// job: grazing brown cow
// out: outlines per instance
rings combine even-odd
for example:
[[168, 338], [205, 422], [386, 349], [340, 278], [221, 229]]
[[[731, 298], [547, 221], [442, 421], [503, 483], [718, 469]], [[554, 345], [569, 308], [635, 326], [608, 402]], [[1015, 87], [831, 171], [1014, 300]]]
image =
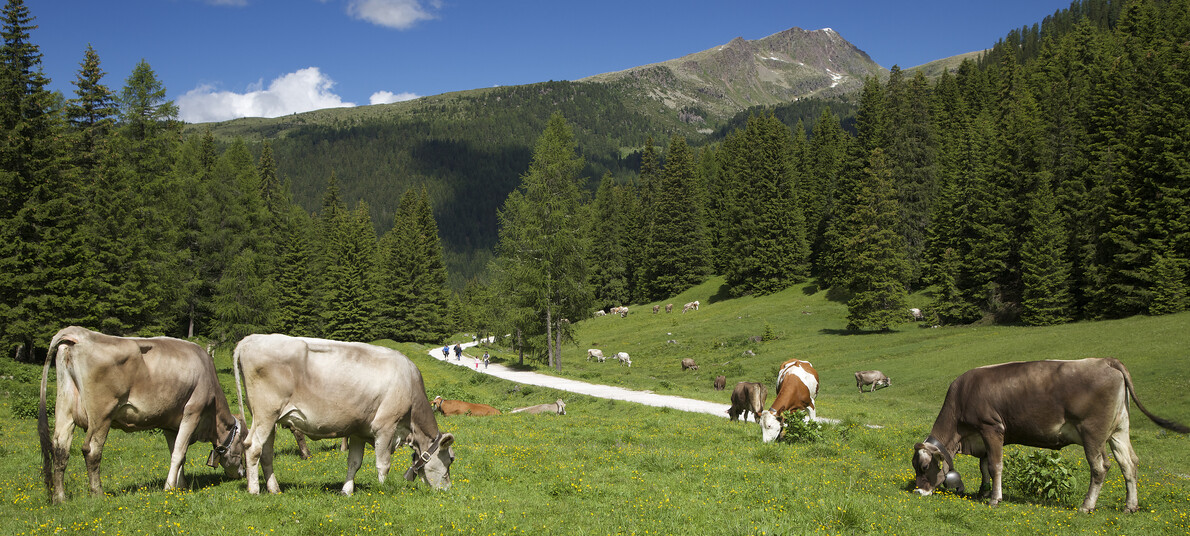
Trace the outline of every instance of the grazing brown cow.
[[431, 403], [432, 407], [439, 412], [448, 416], [460, 415], [481, 416], [501, 415], [500, 411], [493, 407], [485, 404], [472, 403], [456, 400], [444, 400], [441, 396], [437, 396]]
[[683, 371], [690, 370], [698, 370], [698, 366], [693, 359], [689, 358], [684, 358], [681, 360], [681, 364]]
[[1181, 433], [1190, 433], [1189, 427], [1152, 415], [1138, 400], [1130, 374], [1118, 360], [1109, 357], [1067, 361], [1057, 360], [1003, 363], [973, 369], [959, 376], [950, 386], [939, 414], [927, 439], [915, 445], [912, 458], [918, 494], [926, 496], [945, 483], [963, 493], [962, 480], [954, 469], [953, 455], [963, 453], [979, 457], [981, 474], [980, 496], [990, 496], [989, 504], [995, 507], [1001, 500], [1002, 449], [1005, 444], [1018, 444], [1041, 448], [1059, 449], [1070, 444], [1082, 444], [1091, 475], [1088, 491], [1079, 511], [1093, 512], [1110, 463], [1106, 450], [1108, 444], [1124, 475], [1126, 487], [1126, 510], [1133, 513], [1138, 509], [1137, 486], [1137, 457], [1130, 442], [1128, 401], [1129, 397], [1143, 413], [1161, 427]]
[[791, 359], [783, 364], [778, 375], [774, 402], [768, 411], [762, 413], [760, 419], [763, 442], [771, 442], [777, 439], [784, 425], [779, 415], [786, 411], [806, 410], [808, 414], [807, 419], [816, 420], [816, 411], [814, 401], [818, 391], [819, 382], [817, 372], [809, 362], [796, 359]]
[[[242, 454], [247, 427], [231, 411], [217, 377], [213, 361], [203, 349], [194, 343], [168, 337], [128, 338], [107, 335], [72, 325], [57, 332], [51, 340], [43, 371], [38, 412], [38, 426], [43, 458], [43, 475], [52, 502], [59, 503], [65, 501], [64, 476], [75, 427], [81, 428], [86, 432], [81, 446], [92, 496], [103, 497], [100, 466], [106, 440], [112, 426], [126, 432], [162, 429], [170, 454], [169, 468], [163, 485], [166, 490], [186, 487], [183, 469], [189, 444], [208, 440], [214, 448], [206, 463], [212, 467], [222, 465], [227, 476], [240, 478], [244, 473]], [[48, 372], [51, 359], [56, 363], [57, 391], [53, 435], [51, 439], [46, 406]]]
[[725, 389], [726, 378], [721, 374], [714, 379], [713, 386], [716, 391], [721, 391]]
[[859, 389], [862, 394], [864, 385], [871, 385], [871, 391], [875, 390], [879, 387], [889, 387], [891, 383], [890, 379], [881, 372], [876, 370], [860, 371], [855, 373], [855, 378]]
[[252, 410], [253, 420], [246, 446], [248, 493], [260, 493], [259, 474], [262, 470], [268, 492], [279, 493], [280, 487], [273, 469], [273, 447], [276, 423], [286, 424], [313, 439], [348, 438], [347, 476], [341, 492], [347, 496], [353, 493], [355, 475], [362, 463], [366, 443], [374, 444], [379, 483], [385, 482], [394, 448], [408, 445], [413, 451], [413, 463], [403, 476], [411, 482], [419, 477], [433, 488], [445, 489], [451, 486], [449, 469], [454, 460], [452, 434], [440, 432], [426, 397], [423, 379], [417, 367], [399, 351], [367, 344], [285, 336], [279, 334], [261, 335], [247, 336], [237, 344], [233, 359], [233, 370], [242, 402]]
[[589, 349], [587, 355], [587, 361], [589, 361], [593, 358], [600, 362], [605, 362], [605, 357], [600, 349]]
[[731, 420], [736, 421], [742, 413], [745, 421], [749, 418], [747, 413], [751, 412], [758, 423], [767, 397], [767, 389], [763, 384], [755, 382], [738, 382], [731, 395], [731, 406], [727, 412]]
[[653, 314], [657, 314], [658, 313], [660, 309], [660, 305], [654, 305], [652, 309]]
[[665, 309], [666, 313], [672, 313], [673, 308], [673, 304], [671, 303], [665, 305]]
[[552, 413], [560, 415], [566, 415], [565, 408], [566, 405], [562, 399], [557, 399], [555, 403], [541, 404], [533, 406], [514, 409], [509, 412], [512, 413], [527, 413], [531, 414]]

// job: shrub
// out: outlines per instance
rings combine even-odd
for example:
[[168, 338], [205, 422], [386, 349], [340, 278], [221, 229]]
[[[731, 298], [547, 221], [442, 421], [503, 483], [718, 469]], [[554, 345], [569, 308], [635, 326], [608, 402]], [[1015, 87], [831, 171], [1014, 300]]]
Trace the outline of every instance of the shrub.
[[[17, 386], [10, 391], [11, 402], [10, 406], [13, 416], [22, 419], [37, 419], [38, 413], [38, 406], [40, 398], [40, 387], [30, 389], [27, 387]], [[53, 392], [47, 392], [47, 414], [52, 421], [55, 410], [55, 401]]]
[[1072, 488], [1072, 469], [1058, 451], [1037, 449], [1026, 454], [1022, 451], [1015, 451], [1007, 455], [1004, 462], [1004, 480], [1007, 486], [1025, 496], [1035, 498], [1045, 503], [1058, 503], [1067, 498]]
[[823, 437], [823, 425], [819, 422], [808, 419], [807, 411], [799, 410], [795, 412], [783, 411], [780, 417], [784, 420], [785, 426], [778, 440], [788, 443], [811, 443], [821, 441]]
[[779, 338], [772, 325], [766, 322], [764, 326], [764, 332], [761, 339], [764, 343], [765, 342], [773, 341]]

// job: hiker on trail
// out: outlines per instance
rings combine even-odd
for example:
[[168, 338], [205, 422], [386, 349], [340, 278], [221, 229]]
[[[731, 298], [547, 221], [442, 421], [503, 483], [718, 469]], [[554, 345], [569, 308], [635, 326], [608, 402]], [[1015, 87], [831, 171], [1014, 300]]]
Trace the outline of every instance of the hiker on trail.
[[450, 355], [450, 350], [449, 346], [444, 346], [442, 350], [444, 360], [448, 360]]
[[456, 356], [456, 361], [461, 361], [462, 351], [462, 347], [458, 344], [457, 343], [454, 347], [454, 351]]
[[489, 354], [486, 350], [483, 355], [483, 362], [485, 369], [489, 367], [488, 366], [490, 362], [490, 356]]

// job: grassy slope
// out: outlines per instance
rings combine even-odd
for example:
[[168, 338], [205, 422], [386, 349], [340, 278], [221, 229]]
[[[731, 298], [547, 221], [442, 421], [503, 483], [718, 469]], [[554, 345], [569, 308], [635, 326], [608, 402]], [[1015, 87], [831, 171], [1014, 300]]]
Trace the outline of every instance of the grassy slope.
[[[628, 318], [602, 318], [579, 323], [580, 348], [567, 348], [565, 374], [712, 400], [727, 400], [709, 387], [714, 374], [727, 371], [730, 382], [747, 379], [771, 382], [775, 364], [794, 356], [813, 360], [821, 375], [820, 415], [882, 425], [880, 429], [851, 426], [829, 427], [826, 441], [812, 445], [761, 445], [755, 424], [730, 423], [721, 418], [566, 395], [568, 416], [505, 415], [493, 418], [438, 418], [444, 429], [457, 435], [454, 488], [440, 494], [399, 481], [409, 451], [398, 453], [389, 482], [377, 485], [370, 449], [352, 498], [337, 496], [346, 462], [331, 440], [317, 443], [315, 459], [303, 461], [293, 455], [292, 437], [279, 433], [277, 471], [284, 493], [279, 496], [248, 497], [242, 481], [226, 481], [203, 465], [209, 446], [195, 445], [186, 466], [195, 490], [167, 493], [160, 491], [167, 462], [161, 435], [112, 433], [103, 461], [107, 498], [88, 498], [77, 437], [67, 476], [71, 503], [48, 507], [40, 482], [35, 422], [12, 414], [41, 370], [10, 365], [17, 378], [0, 381], [0, 511], [0, 533], [98, 532], [282, 534], [399, 532], [404, 533], [763, 533], [850, 532], [917, 533], [925, 526], [938, 533], [1020, 534], [1064, 532], [1185, 534], [1190, 526], [1190, 440], [1164, 433], [1134, 411], [1133, 440], [1141, 458], [1140, 515], [1122, 515], [1123, 485], [1118, 468], [1111, 471], [1096, 513], [1087, 517], [1074, 511], [1086, 487], [1085, 463], [1077, 446], [1061, 452], [1078, 465], [1074, 492], [1062, 505], [1043, 506], [1006, 488], [1006, 503], [996, 508], [948, 495], [920, 498], [910, 493], [909, 447], [926, 434], [950, 379], [970, 367], [1003, 360], [1114, 355], [1129, 365], [1145, 405], [1158, 414], [1190, 423], [1187, 378], [1167, 371], [1185, 369], [1190, 315], [1130, 319], [1047, 328], [924, 328], [908, 325], [894, 334], [842, 335], [844, 307], [802, 287], [766, 298], [712, 301], [716, 281], [673, 299], [678, 305], [699, 298], [702, 311], [654, 316], [638, 306]], [[420, 345], [399, 345], [420, 365], [430, 393], [490, 403], [501, 409], [549, 401], [561, 395], [547, 389], [515, 386], [426, 358]], [[876, 367], [893, 377], [893, 386], [873, 394], [856, 394], [851, 372]], [[610, 363], [586, 365], [581, 356], [595, 341], [606, 351], [629, 351], [634, 357], [631, 369]], [[234, 400], [228, 355], [221, 351], [216, 360], [226, 389]], [[763, 332], [767, 321], [782, 338], [752, 346], [741, 341]], [[957, 460], [971, 487], [977, 486], [976, 460], [962, 455]], [[679, 358], [695, 357], [702, 370], [682, 374]], [[738, 357], [751, 347], [756, 357]]]

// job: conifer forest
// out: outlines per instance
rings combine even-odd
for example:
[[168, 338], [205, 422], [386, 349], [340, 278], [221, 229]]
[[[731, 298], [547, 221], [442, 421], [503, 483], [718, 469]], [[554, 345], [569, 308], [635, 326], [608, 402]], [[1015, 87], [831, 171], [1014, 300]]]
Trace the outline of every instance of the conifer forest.
[[[141, 61], [118, 88], [107, 86], [98, 50], [83, 50], [71, 96], [49, 91], [35, 39], [36, 18], [20, 0], [8, 0], [3, 7], [0, 98], [0, 349], [24, 362], [42, 359], [51, 334], [70, 324], [118, 335], [170, 335], [233, 343], [249, 333], [274, 332], [339, 339], [437, 342], [456, 332], [509, 334], [528, 358], [557, 367], [573, 322], [612, 306], [657, 302], [721, 274], [723, 297], [765, 295], [809, 281], [849, 307], [847, 330], [885, 330], [906, 322], [909, 296], [924, 295], [929, 324], [1011, 323], [1040, 325], [1185, 311], [1190, 298], [1190, 0], [1082, 0], [1036, 24], [1011, 31], [982, 55], [936, 77], [894, 66], [886, 77], [868, 79], [858, 95], [748, 110], [709, 133], [638, 130], [614, 92], [590, 83], [551, 83], [551, 88], [583, 94], [563, 108], [548, 105], [503, 112], [502, 119], [473, 130], [426, 128], [415, 145], [450, 171], [407, 183], [397, 201], [341, 194], [367, 182], [346, 159], [402, 159], [371, 147], [343, 156], [302, 149], [314, 134], [346, 140], [378, 125], [323, 127], [283, 139], [217, 138], [208, 127], [183, 125], [151, 66]], [[459, 216], [435, 197], [446, 186], [434, 180], [472, 180], [473, 212]], [[464, 276], [448, 273], [446, 258], [457, 253], [476, 263]], [[497, 124], [526, 145], [496, 150]], [[318, 192], [296, 187], [294, 177], [317, 173]], [[304, 152], [302, 172], [285, 158]], [[466, 162], [451, 160], [458, 147], [468, 147]]]

